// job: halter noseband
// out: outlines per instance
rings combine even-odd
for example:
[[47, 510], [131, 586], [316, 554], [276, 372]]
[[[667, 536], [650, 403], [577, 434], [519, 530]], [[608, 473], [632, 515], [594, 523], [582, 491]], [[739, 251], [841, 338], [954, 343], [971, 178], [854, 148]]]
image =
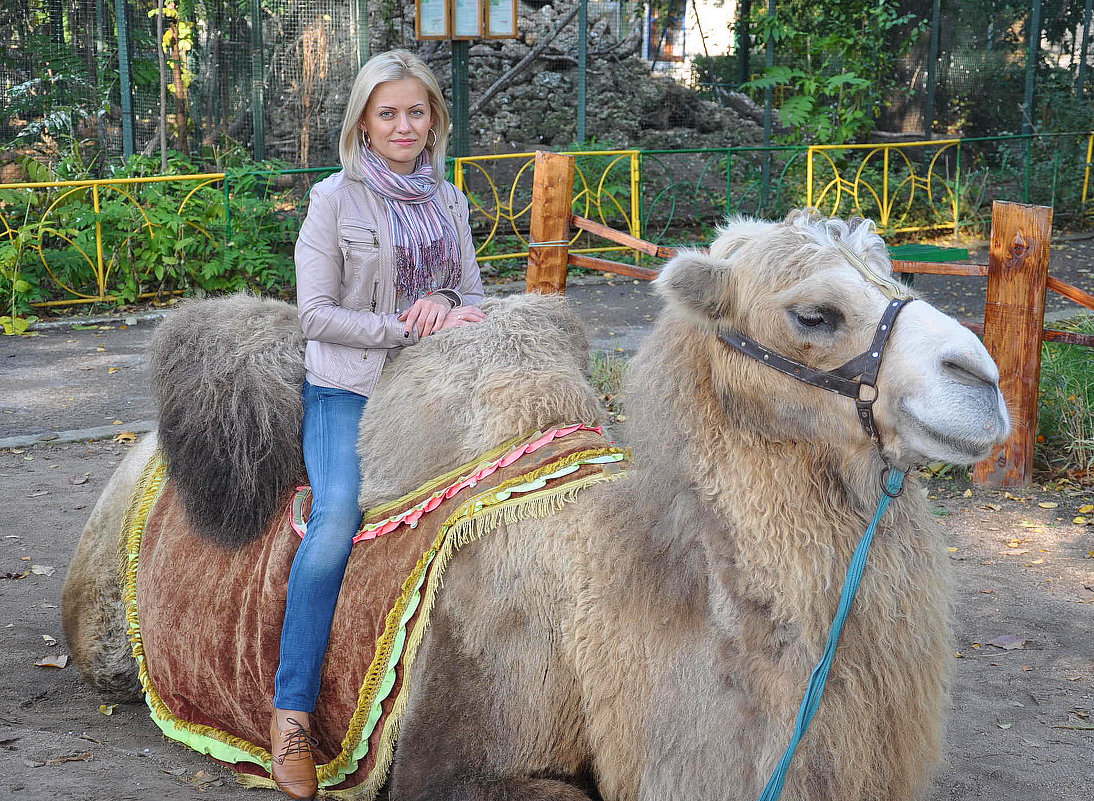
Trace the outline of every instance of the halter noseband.
[[[882, 448], [872, 409], [878, 397], [876, 383], [885, 347], [892, 332], [897, 315], [914, 298], [904, 298], [890, 301], [879, 322], [869, 349], [839, 367], [827, 372], [818, 370], [788, 358], [759, 344], [754, 340], [732, 329], [719, 332], [718, 337], [734, 350], [756, 361], [769, 366], [795, 379], [811, 385], [855, 400], [858, 420], [880, 454]], [[864, 386], [870, 391], [864, 393]]]

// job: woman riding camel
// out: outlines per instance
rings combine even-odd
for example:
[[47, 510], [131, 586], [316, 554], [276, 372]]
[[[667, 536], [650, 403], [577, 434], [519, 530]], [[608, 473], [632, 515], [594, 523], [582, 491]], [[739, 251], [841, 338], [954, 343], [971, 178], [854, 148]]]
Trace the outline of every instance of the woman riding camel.
[[464, 195], [443, 177], [450, 116], [435, 77], [423, 61], [408, 51], [396, 50], [374, 56], [362, 67], [353, 83], [339, 141], [342, 170], [315, 185], [295, 249], [298, 310], [306, 340], [302, 450], [314, 498], [310, 520], [291, 569], [271, 722], [272, 776], [290, 798], [309, 799], [318, 791], [309, 715], [315, 709], [334, 610], [361, 513], [358, 504], [361, 471], [356, 446], [358, 422], [386, 364], [405, 348], [442, 329], [473, 324], [485, 318], [478, 308], [483, 292], [469, 225], [469, 205]]

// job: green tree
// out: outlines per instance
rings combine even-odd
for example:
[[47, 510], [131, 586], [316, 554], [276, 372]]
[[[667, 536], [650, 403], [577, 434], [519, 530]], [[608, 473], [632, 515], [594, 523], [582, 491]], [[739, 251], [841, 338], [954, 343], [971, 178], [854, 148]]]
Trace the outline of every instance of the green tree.
[[746, 88], [761, 90], [772, 87], [778, 91], [780, 120], [793, 131], [785, 138], [792, 142], [844, 143], [857, 140], [872, 129], [884, 103], [897, 91], [895, 66], [925, 26], [925, 21], [902, 11], [895, 0], [825, 0], [816, 3], [803, 0], [781, 0], [774, 15], [759, 14], [753, 22], [760, 48], [774, 41], [777, 62], [760, 77], [746, 84]]

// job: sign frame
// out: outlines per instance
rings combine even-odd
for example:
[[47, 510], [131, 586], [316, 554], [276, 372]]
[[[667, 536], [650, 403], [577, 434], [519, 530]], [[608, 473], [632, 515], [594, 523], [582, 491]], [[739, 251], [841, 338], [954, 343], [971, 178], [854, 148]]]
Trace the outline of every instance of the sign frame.
[[[485, 17], [483, 39], [505, 39], [518, 37], [518, 0], [485, 0], [484, 5]], [[495, 9], [508, 7], [512, 10], [508, 14], [498, 17], [495, 13]]]
[[[415, 39], [420, 40], [446, 40], [452, 38], [452, 27], [451, 0], [417, 0], [415, 12]], [[427, 17], [427, 24], [434, 23], [428, 30], [423, 30], [423, 16]], [[435, 23], [438, 20], [444, 27], [440, 29]], [[423, 7], [427, 7], [427, 15], [423, 15]]]
[[[469, 40], [483, 38], [483, 23], [485, 0], [450, 0], [450, 40]], [[465, 32], [461, 32], [461, 26], [466, 26]], [[475, 32], [470, 32], [473, 24]]]

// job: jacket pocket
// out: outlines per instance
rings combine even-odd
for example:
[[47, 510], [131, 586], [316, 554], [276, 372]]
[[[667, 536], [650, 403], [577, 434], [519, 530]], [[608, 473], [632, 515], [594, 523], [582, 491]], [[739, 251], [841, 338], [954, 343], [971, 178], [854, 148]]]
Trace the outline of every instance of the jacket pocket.
[[378, 282], [380, 267], [380, 249], [376, 227], [366, 222], [341, 221], [339, 225], [339, 245], [343, 255], [346, 273], [345, 295], [342, 299], [343, 305], [354, 310], [377, 311], [378, 303]]
[[379, 243], [377, 227], [373, 224], [342, 220], [339, 224], [339, 244], [345, 256], [348, 252], [362, 252], [366, 253], [378, 251]]

